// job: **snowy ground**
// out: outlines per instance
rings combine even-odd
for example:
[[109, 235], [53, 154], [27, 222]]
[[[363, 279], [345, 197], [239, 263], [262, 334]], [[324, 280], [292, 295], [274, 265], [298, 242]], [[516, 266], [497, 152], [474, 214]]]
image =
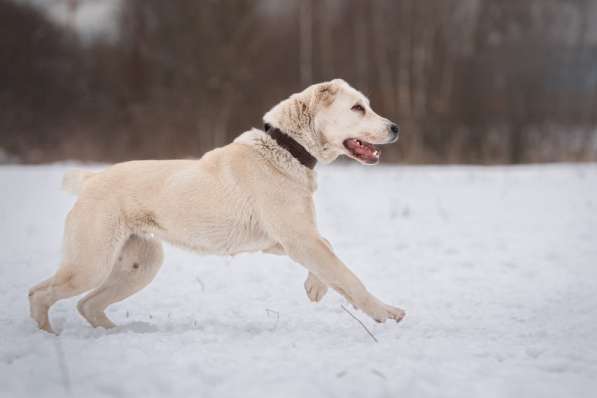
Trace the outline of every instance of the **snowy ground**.
[[93, 329], [76, 313], [74, 299], [57, 304], [50, 315], [60, 334], [59, 338], [38, 331], [28, 317], [27, 289], [54, 271], [59, 258], [63, 218], [74, 199], [58, 189], [65, 166], [26, 167], [0, 166], [0, 397], [40, 396], [111, 397], [129, 396], [224, 397], [591, 397], [597, 388], [597, 164], [520, 167], [321, 167], [317, 197], [320, 228], [342, 258], [363, 280], [370, 290], [381, 298], [406, 309], [408, 317], [401, 323], [376, 324], [355, 311], [380, 342], [375, 343], [358, 323], [340, 308], [344, 301], [332, 292], [319, 304], [310, 304], [302, 288], [306, 272], [286, 258], [259, 254], [231, 258], [201, 257], [167, 247], [165, 265], [152, 285], [131, 298], [110, 308], [107, 314], [121, 326], [111, 331]]

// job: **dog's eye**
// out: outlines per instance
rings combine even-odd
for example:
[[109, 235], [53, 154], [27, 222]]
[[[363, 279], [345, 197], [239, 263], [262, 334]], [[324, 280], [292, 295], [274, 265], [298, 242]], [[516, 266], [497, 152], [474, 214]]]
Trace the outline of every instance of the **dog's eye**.
[[352, 106], [351, 110], [365, 114], [365, 109], [362, 105], [358, 104], [356, 104]]

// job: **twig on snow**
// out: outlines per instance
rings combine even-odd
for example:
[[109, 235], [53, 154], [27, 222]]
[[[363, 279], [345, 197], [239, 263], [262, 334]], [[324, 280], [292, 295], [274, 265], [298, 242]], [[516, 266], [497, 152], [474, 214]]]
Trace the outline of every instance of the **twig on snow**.
[[387, 379], [385, 375], [380, 371], [376, 369], [372, 369], [371, 372], [372, 373], [376, 375], [385, 380]]
[[363, 328], [376, 343], [378, 343], [378, 341], [377, 339], [370, 330], [366, 327], [364, 323], [353, 314], [343, 305], [341, 305], [342, 309], [346, 312], [354, 319], [358, 322], [360, 323], [360, 324]]

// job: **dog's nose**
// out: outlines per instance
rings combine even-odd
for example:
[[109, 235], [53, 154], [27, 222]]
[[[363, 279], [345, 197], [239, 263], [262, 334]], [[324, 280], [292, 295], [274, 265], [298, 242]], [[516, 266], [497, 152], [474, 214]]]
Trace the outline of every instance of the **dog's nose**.
[[393, 143], [397, 141], [399, 134], [399, 126], [396, 124], [392, 123], [389, 128], [391, 128], [390, 129], [392, 136], [389, 142], [389, 143]]

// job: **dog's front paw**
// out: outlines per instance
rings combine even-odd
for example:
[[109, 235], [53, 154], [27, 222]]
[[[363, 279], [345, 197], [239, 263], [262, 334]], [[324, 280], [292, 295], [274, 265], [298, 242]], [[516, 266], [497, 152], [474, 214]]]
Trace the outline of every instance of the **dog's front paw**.
[[372, 299], [367, 302], [367, 304], [361, 309], [377, 322], [382, 323], [388, 319], [392, 319], [399, 322], [404, 318], [406, 314], [404, 310], [384, 303], [376, 299]]
[[391, 305], [384, 304], [385, 308], [387, 312], [387, 318], [395, 320], [396, 322], [400, 322], [405, 316], [406, 315], [405, 311], [397, 307], [389, 306]]
[[311, 273], [309, 273], [308, 277], [305, 281], [304, 286], [306, 292], [309, 298], [312, 302], [319, 302], [325, 295], [328, 289], [328, 287], [315, 276]]

